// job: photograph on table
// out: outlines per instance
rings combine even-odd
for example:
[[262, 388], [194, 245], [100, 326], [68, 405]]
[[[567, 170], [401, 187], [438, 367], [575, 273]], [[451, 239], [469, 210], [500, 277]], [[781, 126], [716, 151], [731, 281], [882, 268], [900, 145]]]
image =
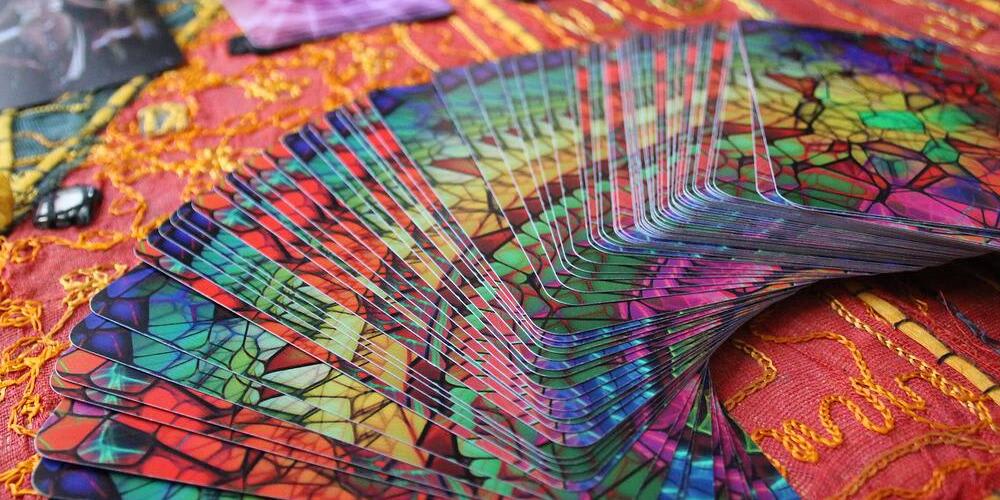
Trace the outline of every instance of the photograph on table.
[[9, 0], [0, 5], [0, 70], [5, 76], [0, 83], [0, 108], [22, 107], [52, 100], [67, 92], [92, 90], [127, 80], [137, 75], [156, 73], [177, 65], [183, 60], [179, 49], [154, 9], [144, 0]]

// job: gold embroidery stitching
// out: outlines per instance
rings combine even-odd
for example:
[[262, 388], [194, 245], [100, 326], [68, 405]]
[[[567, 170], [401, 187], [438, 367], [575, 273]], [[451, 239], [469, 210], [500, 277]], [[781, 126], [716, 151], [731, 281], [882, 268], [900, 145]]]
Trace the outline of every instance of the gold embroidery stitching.
[[[983, 451], [992, 454], [1000, 453], [1000, 447], [992, 446], [977, 440], [965, 436], [939, 432], [933, 432], [917, 437], [886, 452], [867, 466], [854, 478], [843, 487], [833, 498], [846, 498], [857, 494], [865, 484], [896, 461], [906, 455], [914, 453], [934, 445], [949, 445], [967, 449], [973, 449]], [[905, 490], [894, 487], [883, 488], [872, 493], [868, 498], [883, 498], [889, 496], [901, 496], [911, 498], [925, 496], [940, 487], [943, 480], [941, 469], [949, 468], [949, 463], [944, 466], [933, 471], [930, 478], [920, 490]], [[995, 461], [988, 464], [982, 464], [988, 470], [994, 468], [999, 463]], [[913, 496], [908, 495], [907, 491], [912, 491], [917, 494]], [[961, 459], [957, 462], [963, 462], [969, 459]]]
[[[762, 333], [759, 329], [760, 320], [768, 314], [750, 323], [751, 334], [763, 340], [780, 344], [792, 344], [820, 340], [828, 340], [836, 342], [848, 350], [861, 376], [849, 378], [852, 390], [873, 408], [881, 418], [879, 422], [866, 415], [858, 403], [844, 396], [834, 394], [823, 397], [819, 404], [819, 418], [823, 434], [795, 418], [784, 421], [779, 428], [755, 430], [751, 437], [759, 443], [766, 438], [774, 438], [797, 460], [809, 463], [816, 463], [820, 457], [815, 443], [834, 448], [843, 444], [843, 432], [832, 416], [832, 408], [837, 404], [843, 405], [864, 428], [885, 435], [895, 427], [895, 418], [891, 408], [896, 407], [912, 419], [936, 430], [967, 434], [994, 427], [992, 415], [985, 405], [987, 399], [949, 381], [935, 369], [856, 318], [835, 298], [831, 297], [831, 306], [837, 314], [859, 329], [874, 336], [884, 345], [916, 366], [918, 370], [893, 377], [897, 387], [905, 396], [905, 400], [876, 382], [861, 352], [853, 342], [845, 336], [834, 332], [820, 331], [792, 337], [775, 336]], [[919, 413], [925, 410], [925, 400], [908, 385], [914, 378], [927, 382], [971, 413], [976, 421], [962, 425], [952, 425], [930, 419]]]
[[421, 65], [431, 71], [435, 72], [441, 70], [440, 66], [431, 59], [412, 39], [409, 32], [411, 28], [409, 26], [405, 26], [398, 24], [391, 25], [391, 29], [396, 38], [398, 43], [407, 53], [411, 57]]
[[469, 42], [478, 53], [480, 61], [493, 60], [497, 59], [497, 56], [485, 41], [484, 41], [460, 18], [452, 16], [449, 20], [449, 24]]
[[732, 344], [735, 348], [748, 355], [762, 368], [762, 373], [747, 386], [741, 389], [728, 398], [724, 403], [725, 408], [730, 411], [751, 395], [763, 389], [777, 378], [777, 370], [773, 361], [762, 352], [749, 344], [739, 339], [732, 339]]
[[481, 12], [503, 31], [512, 35], [523, 52], [534, 52], [542, 50], [544, 47], [541, 42], [527, 31], [518, 23], [509, 17], [497, 6], [489, 0], [468, 0], [468, 3]]
[[[861, 290], [856, 284], [848, 282], [845, 287], [867, 306], [869, 313], [892, 327], [920, 345], [936, 359], [952, 368], [984, 393], [998, 385], [991, 377], [980, 370], [968, 360], [953, 352], [950, 348], [923, 325], [911, 319], [890, 303], [870, 292]], [[1000, 405], [1000, 392], [993, 390], [985, 394], [995, 402]], [[844, 309], [845, 315], [851, 315]]]

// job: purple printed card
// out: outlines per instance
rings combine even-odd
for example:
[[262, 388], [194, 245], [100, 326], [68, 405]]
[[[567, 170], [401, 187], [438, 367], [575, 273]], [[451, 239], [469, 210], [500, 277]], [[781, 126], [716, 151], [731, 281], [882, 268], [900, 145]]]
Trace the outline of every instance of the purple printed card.
[[252, 45], [260, 49], [278, 48], [314, 39], [352, 31], [356, 31], [394, 22], [404, 22], [436, 18], [450, 14], [454, 10], [446, 0], [269, 0], [264, 1], [246, 0], [223, 0], [225, 6]]

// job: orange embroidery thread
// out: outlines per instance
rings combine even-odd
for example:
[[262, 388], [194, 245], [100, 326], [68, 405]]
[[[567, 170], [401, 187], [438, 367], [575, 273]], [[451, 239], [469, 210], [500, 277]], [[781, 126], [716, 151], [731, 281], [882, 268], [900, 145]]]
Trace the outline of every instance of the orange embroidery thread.
[[730, 411], [751, 395], [763, 389], [777, 378], [777, 370], [772, 360], [759, 350], [747, 343], [739, 339], [732, 339], [732, 344], [735, 348], [748, 355], [762, 368], [762, 374], [754, 380], [746, 387], [739, 390], [724, 402], [725, 408]]
[[36, 495], [39, 493], [29, 486], [25, 487], [21, 485], [28, 483], [28, 479], [39, 462], [41, 458], [39, 455], [35, 454], [21, 461], [10, 469], [0, 474], [0, 484], [3, 484], [10, 495], [14, 497], [29, 495]]
[[990, 376], [983, 372], [972, 363], [963, 357], [957, 354], [924, 325], [910, 318], [900, 310], [888, 301], [871, 292], [860, 289], [857, 285], [850, 282], [844, 285], [860, 300], [866, 305], [869, 314], [907, 336], [929, 352], [934, 358], [951, 367], [996, 403], [1000, 405], [1000, 392], [995, 391], [997, 384]]
[[[895, 427], [895, 417], [891, 408], [895, 407], [911, 418], [936, 430], [970, 434], [993, 427], [992, 415], [985, 405], [985, 398], [951, 382], [933, 368], [869, 327], [844, 309], [839, 301], [832, 299], [831, 306], [842, 317], [850, 317], [853, 324], [876, 337], [886, 346], [919, 367], [917, 371], [901, 374], [894, 378], [898, 389], [905, 395], [905, 400], [877, 383], [861, 352], [853, 342], [843, 335], [832, 332], [822, 331], [794, 337], [779, 337], [759, 332], [759, 321], [752, 322], [750, 328], [753, 335], [766, 341], [781, 344], [803, 343], [815, 340], [828, 340], [836, 342], [848, 350], [861, 377], [850, 377], [851, 388], [879, 415], [881, 421], [872, 420], [855, 400], [841, 395], [829, 395], [821, 399], [819, 405], [819, 418], [823, 433], [796, 419], [785, 420], [779, 428], [755, 430], [751, 437], [759, 443], [765, 438], [772, 438], [780, 442], [794, 459], [814, 464], [820, 458], [816, 443], [833, 449], [843, 443], [843, 432], [832, 416], [832, 407], [841, 403], [864, 428], [885, 435]], [[914, 379], [924, 380], [971, 412], [976, 421], [962, 425], [952, 425], [932, 420], [922, 415], [926, 402], [907, 384]]]
[[[915, 438], [884, 453], [866, 467], [837, 493], [833, 498], [846, 498], [857, 494], [865, 484], [894, 462], [905, 456], [935, 445], [947, 445], [982, 451], [992, 454], [1000, 453], [1000, 447], [987, 445], [981, 441], [964, 436], [940, 432], [932, 432]], [[870, 497], [879, 498], [890, 496], [900, 496], [908, 498], [924, 497], [941, 487], [945, 473], [967, 467], [968, 459], [959, 460], [935, 469], [930, 478], [919, 490], [905, 490], [893, 487], [885, 488], [872, 493]], [[982, 465], [975, 468], [982, 473], [996, 467], [999, 463], [994, 461], [989, 463], [973, 462]]]

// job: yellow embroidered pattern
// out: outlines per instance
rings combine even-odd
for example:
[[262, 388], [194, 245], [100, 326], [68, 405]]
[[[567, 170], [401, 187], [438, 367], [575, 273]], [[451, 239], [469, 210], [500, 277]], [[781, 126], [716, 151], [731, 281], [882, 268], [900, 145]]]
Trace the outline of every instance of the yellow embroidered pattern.
[[534, 19], [559, 39], [561, 46], [569, 46], [574, 44], [575, 40], [567, 34], [570, 32], [580, 35], [574, 30], [575, 26], [566, 26], [567, 20], [557, 12], [547, 12], [537, 5], [531, 4], [525, 6], [525, 10]]
[[[852, 314], [836, 298], [830, 297], [830, 307], [841, 317], [860, 330], [875, 337], [879, 342], [915, 366], [917, 370], [894, 376], [896, 390], [892, 391], [877, 382], [862, 353], [855, 343], [842, 334], [828, 331], [818, 331], [796, 336], [775, 336], [761, 332], [760, 325], [766, 314], [751, 323], [750, 330], [752, 335], [766, 342], [778, 344], [797, 344], [815, 341], [829, 341], [837, 343], [850, 353], [858, 374], [849, 378], [854, 395], [831, 394], [822, 398], [818, 406], [819, 430], [794, 418], [783, 421], [779, 427], [754, 430], [751, 437], [759, 444], [768, 439], [776, 439], [794, 459], [808, 463], [816, 463], [820, 456], [817, 445], [833, 448], [840, 446], [844, 441], [843, 431], [832, 415], [833, 407], [842, 406], [866, 429], [884, 435], [894, 430], [897, 415], [895, 410], [935, 431], [970, 436], [983, 430], [993, 431], [995, 427], [988, 399], [950, 381], [936, 369], [872, 328]], [[961, 408], [971, 414], [971, 422], [956, 425], [938, 421], [926, 416], [926, 401], [910, 387], [911, 382], [918, 379], [924, 381], [955, 402]], [[730, 399], [736, 403], [759, 389], [769, 377], [770, 369], [766, 368], [763, 376]], [[763, 367], [767, 366], [759, 356], [750, 355]], [[779, 469], [784, 469], [780, 462], [769, 456]]]
[[730, 411], [751, 395], [760, 391], [776, 379], [777, 371], [773, 361], [761, 351], [742, 340], [734, 338], [730, 342], [735, 348], [748, 355], [762, 368], [762, 372], [760, 376], [754, 380], [747, 386], [741, 389], [728, 398], [724, 403], [726, 409]]
[[658, 10], [654, 11], [650, 9], [646, 9], [635, 6], [631, 3], [624, 0], [608, 0], [610, 4], [628, 16], [635, 19], [666, 29], [677, 28], [684, 24], [678, 19], [672, 18], [660, 14]]
[[189, 114], [186, 104], [177, 102], [165, 102], [150, 105], [140, 109], [137, 116], [140, 130], [145, 137], [157, 136], [186, 129], [189, 124]]
[[910, 318], [892, 304], [872, 292], [863, 290], [855, 284], [847, 283], [845, 286], [854, 293], [856, 297], [866, 304], [871, 315], [900, 331], [919, 344], [941, 363], [947, 364], [958, 372], [997, 404], [1000, 404], [1000, 391], [996, 382], [990, 376], [983, 372], [970, 361], [957, 354], [924, 325]]
[[430, 71], [437, 71], [441, 69], [439, 65], [430, 58], [412, 39], [410, 35], [411, 28], [400, 24], [393, 24], [390, 28], [396, 39], [398, 45], [404, 49], [411, 58]]
[[544, 47], [539, 40], [532, 35], [519, 24], [504, 13], [504, 11], [490, 0], [467, 0], [470, 5], [476, 10], [480, 11], [494, 23], [499, 29], [499, 33], [503, 33], [508, 34], [516, 39], [517, 47], [523, 48], [518, 52], [533, 52], [542, 50]]
[[28, 484], [28, 479], [39, 462], [41, 458], [37, 453], [19, 462], [9, 470], [0, 473], [0, 484], [3, 484], [7, 491], [12, 496], [17, 497], [27, 495], [36, 495], [37, 493], [32, 487], [23, 485]]
[[648, 3], [657, 9], [670, 15], [676, 17], [682, 17], [692, 15], [704, 15], [716, 11], [721, 4], [721, 0], [704, 0], [700, 1], [678, 0], [648, 0]]
[[[13, 136], [12, 127], [16, 110], [4, 110], [0, 118], [0, 172], [10, 172], [15, 166], [34, 165], [33, 168], [22, 170], [9, 178], [9, 188], [13, 195], [14, 207], [10, 215], [0, 211], [0, 232], [6, 228], [5, 220], [9, 221], [27, 214], [36, 196], [36, 186], [51, 172], [65, 162], [71, 162], [85, 154], [89, 140], [103, 128], [136, 94], [149, 79], [144, 76], [137, 76], [118, 88], [101, 107], [94, 112], [83, 126], [73, 134], [55, 143], [47, 140], [38, 142], [50, 150], [40, 155], [15, 157], [13, 149]], [[217, 0], [195, 0], [195, 18], [186, 23], [175, 35], [178, 44], [183, 47], [215, 17], [221, 7]], [[38, 106], [24, 110], [21, 114], [37, 114], [60, 110], [66, 112], [78, 112], [91, 107], [92, 100], [87, 97], [80, 102], [69, 104], [58, 101], [47, 105]]]
[[582, 39], [587, 39], [597, 35], [595, 23], [577, 8], [569, 8], [564, 15], [557, 13], [548, 14], [557, 25], [566, 30], [573, 33]]
[[469, 42], [479, 54], [479, 60], [484, 61], [497, 59], [497, 56], [485, 41], [480, 38], [460, 17], [450, 17], [449, 24]]
[[[30, 427], [43, 408], [41, 399], [35, 390], [43, 366], [56, 357], [68, 346], [68, 342], [56, 338], [79, 307], [86, 304], [92, 296], [123, 274], [128, 267], [122, 264], [105, 265], [99, 264], [64, 274], [59, 281], [66, 294], [63, 300], [64, 311], [57, 321], [44, 332], [41, 319], [42, 305], [36, 301], [10, 297], [10, 285], [0, 277], [0, 327], [29, 327], [33, 334], [20, 336], [13, 344], [0, 351], [0, 401], [6, 396], [7, 388], [23, 386], [21, 397], [13, 406], [6, 427], [16, 435], [34, 437], [35, 431]], [[0, 274], [8, 263], [26, 264], [35, 259], [43, 243], [86, 249], [105, 248], [114, 241], [88, 241], [82, 237], [76, 241], [56, 239], [21, 240], [17, 243], [33, 242], [18, 249], [17, 245], [0, 238]], [[11, 469], [0, 474], [0, 480], [11, 495], [30, 494], [32, 490], [23, 486], [38, 460], [37, 455], [20, 462]]]
[[756, 0], [728, 0], [738, 7], [742, 12], [746, 14], [751, 18], [757, 20], [771, 20], [775, 18], [774, 14], [763, 6]]
[[[1000, 454], [1000, 447], [990, 445], [969, 437], [945, 432], [932, 432], [915, 438], [884, 453], [868, 465], [855, 477], [841, 488], [832, 498], [846, 498], [856, 495], [865, 484], [894, 462], [907, 455], [919, 452], [931, 446], [940, 445], [954, 446], [965, 449], [982, 451], [994, 455]], [[909, 489], [897, 487], [888, 487], [879, 489], [871, 493], [868, 498], [878, 499], [891, 497], [914, 498], [925, 498], [942, 486], [947, 473], [966, 468], [972, 468], [982, 475], [1000, 466], [1000, 460], [985, 462], [963, 458], [945, 464], [935, 469], [928, 480], [919, 489]]]
[[[984, 32], [987, 23], [973, 15], [963, 13], [952, 7], [941, 6], [931, 2], [916, 2], [912, 0], [894, 0], [899, 4], [908, 6], [919, 5], [920, 8], [933, 11], [924, 15], [920, 35], [939, 40], [969, 52], [992, 56], [1000, 55], [1000, 48], [994, 44], [983, 43], [976, 39]], [[812, 0], [815, 4], [836, 17], [870, 31], [901, 37], [913, 36], [905, 30], [878, 20], [868, 13], [854, 11], [832, 0]]]

